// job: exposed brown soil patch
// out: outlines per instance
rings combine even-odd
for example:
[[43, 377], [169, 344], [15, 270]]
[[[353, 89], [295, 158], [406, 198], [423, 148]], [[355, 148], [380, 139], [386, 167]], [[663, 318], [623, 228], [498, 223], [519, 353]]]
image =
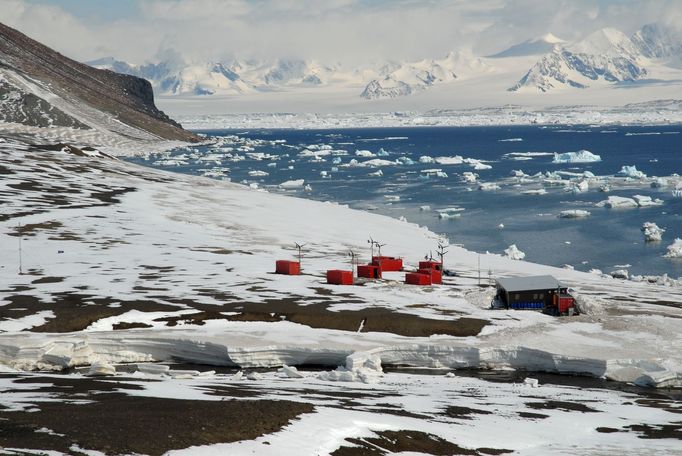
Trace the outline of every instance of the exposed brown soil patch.
[[677, 439], [682, 440], [682, 422], [674, 422], [676, 423], [664, 424], [663, 425], [647, 424], [633, 425], [627, 426], [624, 428], [640, 433], [639, 438], [646, 439]]
[[445, 409], [444, 414], [452, 418], [467, 419], [471, 419], [473, 415], [479, 414], [480, 415], [487, 415], [492, 414], [492, 412], [485, 410], [466, 407], [460, 406], [449, 406]]
[[[285, 320], [313, 327], [357, 332], [363, 322], [362, 332], [386, 332], [411, 337], [426, 337], [436, 334], [442, 334], [460, 337], [476, 336], [488, 322], [487, 320], [467, 318], [440, 320], [426, 318], [381, 307], [371, 307], [354, 310], [329, 310], [327, 303], [301, 305], [296, 298], [268, 300], [264, 303], [231, 302], [219, 306], [188, 304], [193, 307], [204, 310], [195, 314], [167, 317], [156, 321], [166, 321], [169, 326], [173, 326], [182, 321], [189, 323], [203, 325], [205, 320], [222, 319], [232, 321], [259, 321], [272, 322]], [[240, 312], [235, 315], [225, 315], [220, 312]]]
[[[50, 402], [38, 404], [40, 412], [0, 412], [0, 447], [61, 451], [70, 454], [69, 448], [75, 444], [82, 448], [100, 451], [109, 454], [137, 454], [160, 455], [170, 450], [185, 448], [196, 445], [204, 445], [254, 439], [259, 436], [277, 431], [302, 414], [311, 412], [315, 409], [309, 404], [285, 401], [257, 400], [196, 401], [126, 396], [122, 394], [97, 394], [89, 397], [97, 402], [79, 405], [66, 402]], [[46, 428], [64, 436], [52, 435], [35, 431]]]
[[[22, 294], [10, 296], [5, 299], [10, 303], [0, 307], [0, 320], [9, 319], [14, 319], [34, 314], [41, 311], [51, 310], [56, 316], [47, 320], [44, 324], [31, 328], [32, 332], [66, 332], [81, 331], [100, 319], [122, 314], [131, 310], [136, 310], [146, 312], [162, 312], [177, 311], [178, 307], [151, 301], [140, 300], [128, 301], [122, 301], [75, 293], [53, 293], [54, 302], [46, 303], [33, 296]], [[109, 307], [114, 302], [120, 303], [117, 307]]]
[[345, 439], [355, 446], [343, 446], [332, 453], [333, 456], [349, 456], [382, 455], [404, 452], [414, 452], [432, 455], [496, 455], [513, 452], [511, 450], [486, 448], [468, 449], [434, 435], [412, 430], [403, 430], [399, 431], [385, 431], [375, 432], [376, 437], [354, 438]]
[[137, 322], [130, 323], [128, 322], [118, 322], [120, 323], [113, 324], [112, 327], [113, 330], [123, 330], [141, 328], [150, 328], [154, 326], [145, 323]]
[[550, 400], [545, 402], [538, 402], [526, 403], [526, 406], [532, 409], [541, 410], [551, 410], [574, 411], [583, 412], [581, 413], [600, 412], [593, 408], [587, 406], [582, 403], [571, 402]]
[[535, 413], [529, 412], [518, 412], [518, 415], [523, 418], [530, 419], [544, 419], [549, 417], [549, 415]]

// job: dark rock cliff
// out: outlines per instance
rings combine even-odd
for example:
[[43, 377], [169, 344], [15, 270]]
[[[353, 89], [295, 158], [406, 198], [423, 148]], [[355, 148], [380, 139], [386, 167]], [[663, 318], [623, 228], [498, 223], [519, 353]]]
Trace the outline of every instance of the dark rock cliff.
[[29, 79], [37, 82], [47, 89], [75, 106], [84, 103], [97, 110], [108, 114], [122, 123], [145, 131], [164, 139], [188, 141], [194, 141], [198, 139], [194, 134], [184, 129], [155, 106], [152, 86], [147, 80], [106, 70], [96, 69], [68, 58], [12, 28], [0, 23], [0, 68], [6, 67]]

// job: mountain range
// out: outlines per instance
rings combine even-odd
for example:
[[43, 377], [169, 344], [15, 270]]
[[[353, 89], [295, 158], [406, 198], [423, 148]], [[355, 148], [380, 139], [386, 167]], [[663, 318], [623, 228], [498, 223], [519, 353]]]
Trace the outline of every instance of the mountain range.
[[268, 60], [232, 59], [228, 61], [188, 62], [174, 54], [155, 63], [136, 65], [109, 57], [89, 62], [92, 66], [141, 77], [150, 81], [157, 94], [165, 96], [209, 95], [235, 95], [317, 89], [353, 89], [359, 97], [370, 100], [408, 96], [437, 86], [494, 74], [503, 68], [508, 81], [505, 89], [512, 92], [524, 91], [545, 92], [568, 88], [585, 88], [607, 84], [625, 84], [646, 81], [651, 77], [651, 67], [665, 68], [674, 72], [682, 69], [682, 34], [674, 28], [657, 23], [646, 25], [630, 36], [611, 28], [600, 29], [577, 42], [568, 42], [550, 33], [511, 46], [495, 54], [483, 57], [466, 51], [454, 51], [439, 59], [427, 58], [416, 61], [382, 61], [351, 68], [338, 63], [324, 63], [313, 60], [281, 59]]

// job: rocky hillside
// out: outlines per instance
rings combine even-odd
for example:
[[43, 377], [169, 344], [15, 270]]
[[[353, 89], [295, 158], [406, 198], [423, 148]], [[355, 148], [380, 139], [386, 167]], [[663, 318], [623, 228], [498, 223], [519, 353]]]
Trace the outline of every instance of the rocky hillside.
[[130, 137], [155, 137], [160, 139], [190, 141], [196, 140], [196, 136], [185, 130], [161, 111], [156, 108], [151, 84], [144, 79], [107, 70], [99, 70], [72, 60], [26, 36], [18, 31], [0, 23], [0, 120], [37, 127], [60, 126], [82, 129], [98, 128]]

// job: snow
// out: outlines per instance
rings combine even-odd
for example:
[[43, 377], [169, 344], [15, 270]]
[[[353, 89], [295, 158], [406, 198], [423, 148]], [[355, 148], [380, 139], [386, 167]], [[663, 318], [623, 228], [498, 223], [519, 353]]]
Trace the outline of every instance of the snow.
[[587, 150], [581, 150], [576, 152], [554, 153], [553, 163], [561, 164], [562, 163], [588, 163], [597, 162], [601, 161], [601, 157]]
[[[655, 384], [676, 384], [682, 371], [679, 324], [681, 309], [655, 304], [660, 301], [680, 302], [680, 287], [657, 285], [646, 280], [621, 282], [606, 277], [514, 260], [523, 253], [511, 245], [506, 256], [473, 253], [455, 245], [448, 247], [447, 267], [460, 274], [437, 287], [410, 287], [402, 284], [402, 273], [389, 273], [384, 280], [338, 291], [324, 282], [325, 270], [348, 264], [348, 248], [369, 257], [366, 241], [368, 233], [386, 243], [384, 253], [405, 258], [406, 268], [414, 268], [426, 252], [434, 250], [441, 237], [419, 226], [337, 205], [254, 191], [234, 183], [150, 170], [118, 161], [54, 154], [49, 164], [65, 186], [82, 192], [71, 196], [73, 207], [65, 208], [35, 201], [37, 213], [0, 221], [3, 232], [13, 232], [17, 220], [26, 225], [57, 221], [82, 240], [54, 241], [54, 233], [40, 231], [25, 239], [26, 268], [38, 268], [46, 276], [63, 278], [62, 282], [31, 284], [35, 276], [18, 276], [15, 243], [8, 237], [0, 245], [0, 253], [8, 262], [0, 272], [4, 286], [0, 298], [7, 307], [13, 286], [30, 287], [23, 293], [49, 305], [59, 293], [74, 292], [84, 286], [93, 300], [108, 298], [112, 304], [151, 300], [173, 307], [164, 314], [185, 317], [194, 302], [220, 310], [227, 302], [262, 304], [284, 300], [328, 305], [331, 311], [361, 310], [370, 306], [442, 321], [463, 316], [491, 321], [478, 336], [462, 337], [439, 335], [409, 337], [389, 332], [358, 331], [360, 317], [350, 332], [289, 322], [208, 320], [200, 327], [181, 320], [174, 328], [155, 320], [161, 315], [138, 310], [94, 322], [88, 330], [59, 334], [13, 330], [0, 334], [0, 364], [16, 369], [58, 369], [99, 363], [176, 361], [247, 368], [316, 365], [345, 368], [331, 375], [384, 384], [388, 375], [378, 376], [377, 364], [436, 368], [509, 368], [587, 374], [630, 381], [642, 378]], [[488, 288], [480, 291], [475, 278], [479, 259], [483, 271], [492, 270], [496, 276], [552, 274], [580, 292], [595, 312], [574, 320], [538, 314], [489, 309]], [[18, 179], [34, 179], [46, 186], [51, 178], [27, 151], [27, 146], [13, 143], [2, 147], [1, 163], [15, 173], [0, 182], [0, 189], [10, 195], [4, 209], [8, 215], [22, 212], [32, 195], [9, 186]], [[302, 276], [272, 275], [275, 260], [295, 257], [294, 242], [305, 243]], [[89, 204], [88, 196], [102, 185], [102, 173], [106, 173], [106, 188], [134, 187], [136, 191], [118, 196], [121, 201], [111, 205]], [[131, 320], [153, 323], [151, 328], [112, 331], [113, 322]], [[46, 313], [35, 323], [20, 322], [22, 329], [52, 317]], [[386, 202], [399, 201], [399, 195], [387, 194]], [[68, 254], [55, 253], [66, 242]], [[228, 299], [221, 298], [218, 292], [230, 293]], [[428, 301], [429, 307], [413, 306]]]

